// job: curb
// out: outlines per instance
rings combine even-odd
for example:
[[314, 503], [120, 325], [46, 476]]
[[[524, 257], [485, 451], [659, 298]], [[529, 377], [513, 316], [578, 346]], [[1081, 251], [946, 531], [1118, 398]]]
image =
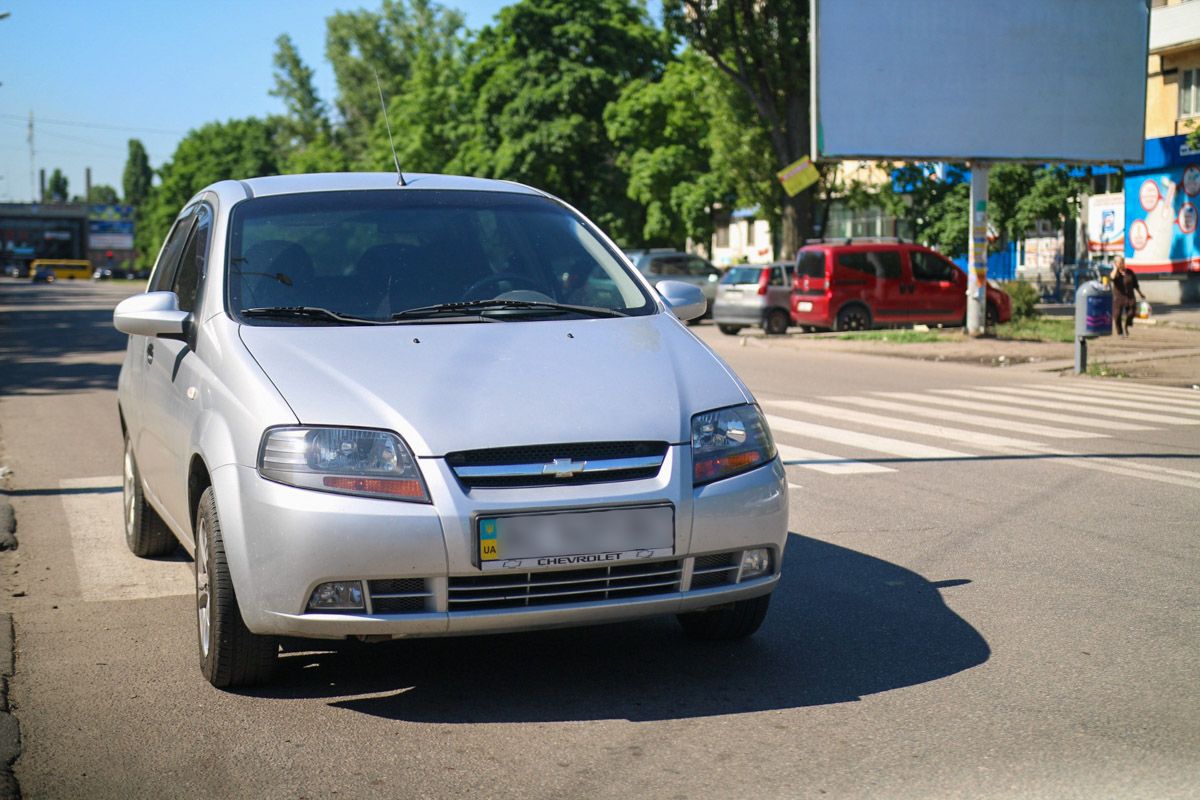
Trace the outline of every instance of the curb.
[[14, 510], [11, 504], [5, 500], [0, 499], [0, 551], [17, 549], [18, 543], [15, 533], [16, 527], [16, 519]]
[[8, 696], [9, 684], [14, 672], [15, 643], [12, 614], [0, 614], [0, 800], [19, 800], [21, 795], [19, 785], [13, 773], [13, 765], [21, 753], [21, 741], [18, 721], [10, 712]]

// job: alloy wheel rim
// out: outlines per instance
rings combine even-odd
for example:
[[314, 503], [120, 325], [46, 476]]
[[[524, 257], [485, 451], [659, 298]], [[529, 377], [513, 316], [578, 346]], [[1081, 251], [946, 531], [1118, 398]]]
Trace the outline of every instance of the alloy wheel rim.
[[131, 536], [134, 530], [134, 520], [135, 504], [133, 460], [130, 446], [127, 444], [124, 458], [123, 477], [123, 496], [125, 508], [125, 525], [127, 538]]
[[200, 650], [203, 656], [208, 656], [210, 642], [211, 598], [207, 552], [207, 525], [202, 516], [198, 522], [196, 540], [196, 556], [195, 561], [197, 614]]

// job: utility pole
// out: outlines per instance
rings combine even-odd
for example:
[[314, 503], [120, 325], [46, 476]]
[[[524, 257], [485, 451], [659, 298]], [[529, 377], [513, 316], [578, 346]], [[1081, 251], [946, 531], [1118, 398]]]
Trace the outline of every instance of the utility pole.
[[27, 133], [27, 139], [29, 147], [30, 171], [30, 193], [31, 201], [36, 202], [35, 159], [34, 132], [34, 117], [32, 109], [30, 111]]
[[971, 337], [984, 334], [986, 321], [986, 291], [988, 248], [988, 194], [989, 164], [985, 162], [971, 162], [970, 203], [967, 306], [967, 332]]

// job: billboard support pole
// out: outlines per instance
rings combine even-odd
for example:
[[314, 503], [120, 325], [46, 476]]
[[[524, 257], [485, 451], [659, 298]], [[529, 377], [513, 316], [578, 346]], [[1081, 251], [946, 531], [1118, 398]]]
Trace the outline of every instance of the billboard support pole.
[[971, 162], [969, 238], [966, 333], [971, 336], [980, 336], [985, 333], [988, 230], [988, 185], [990, 166], [987, 162]]

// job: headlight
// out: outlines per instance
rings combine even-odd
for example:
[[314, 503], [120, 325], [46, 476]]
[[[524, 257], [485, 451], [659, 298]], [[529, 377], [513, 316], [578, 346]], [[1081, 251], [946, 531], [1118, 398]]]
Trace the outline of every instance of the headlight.
[[363, 496], [418, 502], [429, 502], [429, 497], [412, 453], [398, 436], [390, 432], [347, 428], [294, 427], [270, 429], [265, 433], [260, 451], [258, 471], [265, 478], [298, 487]]
[[699, 485], [737, 474], [767, 463], [775, 458], [776, 450], [764, 417], [758, 407], [753, 405], [743, 405], [697, 414], [692, 419], [692, 444], [693, 484]]

